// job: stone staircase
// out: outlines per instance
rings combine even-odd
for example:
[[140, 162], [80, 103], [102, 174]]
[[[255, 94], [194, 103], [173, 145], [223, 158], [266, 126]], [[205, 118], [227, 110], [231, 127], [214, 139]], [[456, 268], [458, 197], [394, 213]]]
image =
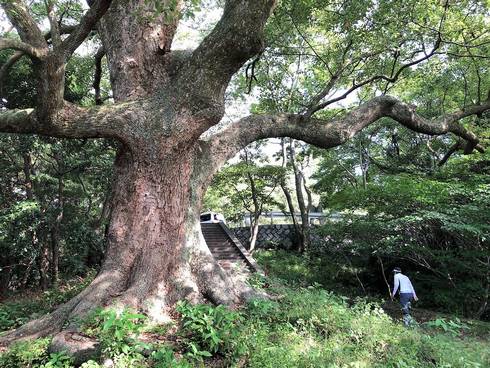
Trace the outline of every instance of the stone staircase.
[[250, 272], [260, 272], [260, 269], [248, 252], [240, 243], [231, 231], [227, 227], [224, 223], [201, 223], [201, 230], [207, 244], [214, 257], [225, 270], [238, 269]]

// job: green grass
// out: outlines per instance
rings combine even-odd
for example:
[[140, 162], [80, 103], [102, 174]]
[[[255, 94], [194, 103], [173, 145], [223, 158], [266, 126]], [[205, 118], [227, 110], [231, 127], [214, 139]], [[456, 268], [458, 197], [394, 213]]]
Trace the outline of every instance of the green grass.
[[[300, 257], [280, 252], [264, 252], [257, 257], [270, 274], [266, 277], [254, 276], [250, 281], [256, 288], [262, 288], [274, 297], [270, 300], [253, 299], [239, 311], [228, 311], [222, 307], [180, 305], [181, 329], [170, 336], [167, 328], [134, 328], [131, 315], [100, 314], [92, 328], [99, 329], [105, 347], [105, 358], [111, 358], [117, 367], [247, 367], [265, 368], [280, 367], [302, 368], [311, 367], [347, 368], [358, 367], [388, 368], [429, 367], [452, 368], [490, 368], [490, 345], [488, 339], [489, 323], [468, 321], [452, 323], [449, 317], [436, 323], [424, 324], [408, 329], [385, 313], [379, 302], [364, 298], [348, 298], [328, 290], [321, 281], [320, 269], [311, 266]], [[0, 367], [15, 367], [17, 363], [29, 361], [32, 367], [45, 367], [55, 358], [47, 356], [45, 339], [15, 347], [0, 357]], [[137, 342], [147, 330], [152, 335], [161, 333], [160, 338], [142, 344]], [[101, 367], [101, 361], [87, 363], [84, 367]], [[112, 330], [120, 334], [111, 339]]]
[[[280, 296], [278, 302], [262, 302], [264, 313], [258, 314], [255, 322], [248, 317], [249, 322], [268, 329], [270, 333], [257, 334], [263, 338], [253, 346], [254, 353], [250, 356], [251, 366], [261, 367], [274, 366], [275, 361], [288, 367], [490, 367], [490, 350], [488, 338], [490, 324], [479, 321], [465, 321], [464, 327], [459, 330], [455, 327], [446, 331], [441, 328], [424, 325], [407, 329], [387, 315], [380, 306], [381, 301], [374, 302], [366, 298], [352, 299], [353, 292], [349, 289], [343, 296], [327, 291], [325, 285], [331, 285], [335, 280], [326, 280], [325, 276], [331, 274], [332, 270], [321, 268], [321, 263], [317, 260], [310, 260], [282, 251], [264, 251], [256, 254], [256, 258], [268, 272], [268, 282], [253, 280], [258, 286], [268, 286], [268, 292]], [[452, 326], [451, 319], [446, 319], [447, 325]]]
[[277, 281], [271, 285], [271, 291], [282, 296], [278, 302], [257, 302], [260, 312], [254, 312], [257, 306], [249, 306], [247, 322], [243, 333], [248, 336], [249, 366], [254, 367], [456, 367], [490, 367], [490, 349], [487, 342], [468, 338], [462, 339], [433, 331], [429, 334], [422, 328], [406, 329], [401, 324], [394, 321], [375, 303], [359, 300], [351, 306], [344, 299], [319, 287], [292, 287]]

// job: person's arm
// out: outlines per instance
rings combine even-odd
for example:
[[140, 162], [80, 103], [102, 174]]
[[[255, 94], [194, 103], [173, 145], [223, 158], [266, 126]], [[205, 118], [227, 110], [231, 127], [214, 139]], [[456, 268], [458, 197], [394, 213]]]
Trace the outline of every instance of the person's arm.
[[410, 285], [412, 292], [414, 300], [417, 301], [418, 299], [418, 298], [415, 291], [413, 286], [410, 280]]
[[399, 277], [398, 278], [396, 274], [394, 277], [394, 285], [392, 295], [391, 294], [392, 299], [393, 299], [399, 287], [399, 282], [400, 284]]

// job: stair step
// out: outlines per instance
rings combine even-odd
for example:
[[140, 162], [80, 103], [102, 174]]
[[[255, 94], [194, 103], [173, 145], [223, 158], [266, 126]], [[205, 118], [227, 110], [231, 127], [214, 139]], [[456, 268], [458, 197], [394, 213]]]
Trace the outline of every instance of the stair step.
[[214, 255], [212, 256], [217, 257], [227, 257], [231, 259], [244, 259], [238, 253], [226, 252], [217, 252], [212, 254]]
[[220, 224], [201, 224], [201, 231], [208, 247], [214, 257], [223, 269], [228, 270], [237, 267], [243, 268], [244, 270], [253, 271], [253, 269], [246, 261], [240, 250], [236, 246], [234, 242], [229, 237]]
[[223, 258], [223, 257], [231, 259], [244, 259], [241, 256], [235, 253], [214, 253], [213, 256], [215, 257], [219, 257]]

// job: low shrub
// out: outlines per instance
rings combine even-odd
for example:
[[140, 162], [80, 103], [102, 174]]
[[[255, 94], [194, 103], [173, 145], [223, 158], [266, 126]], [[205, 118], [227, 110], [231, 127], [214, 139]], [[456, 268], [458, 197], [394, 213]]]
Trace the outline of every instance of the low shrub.
[[187, 354], [191, 357], [200, 360], [205, 357], [210, 357], [218, 353], [222, 355], [240, 355], [242, 349], [240, 345], [238, 325], [243, 319], [239, 313], [231, 311], [222, 305], [216, 307], [204, 304], [194, 305], [184, 301], [180, 301], [177, 306], [177, 311], [181, 316], [181, 336], [184, 337], [187, 348]]
[[144, 326], [144, 322], [147, 316], [135, 313], [127, 308], [120, 311], [113, 309], [98, 309], [93, 315], [88, 318], [83, 327], [83, 329], [88, 335], [96, 337], [102, 345], [103, 353], [111, 357], [120, 354], [126, 354], [137, 353], [138, 348], [145, 348], [141, 342], [137, 339]]
[[70, 368], [73, 366], [72, 363], [72, 358], [61, 351], [60, 353], [52, 353], [49, 355], [49, 359], [46, 363], [41, 365], [40, 368]]
[[169, 346], [163, 346], [154, 351], [153, 351], [150, 358], [153, 364], [152, 367], [157, 368], [190, 368], [193, 366], [184, 359], [177, 360], [174, 352]]
[[444, 318], [437, 318], [436, 320], [425, 322], [424, 325], [431, 328], [439, 329], [450, 334], [455, 337], [461, 335], [462, 332], [471, 328], [465, 323], [458, 318], [455, 318], [455, 320], [448, 320]]
[[[85, 332], [100, 339], [104, 353], [102, 360], [85, 362], [81, 368], [103, 368], [105, 360], [110, 360], [113, 368], [147, 368], [236, 367], [265, 368], [270, 367], [311, 368], [315, 367], [418, 368], [490, 368], [489, 324], [461, 321], [455, 318], [442, 318], [408, 329], [385, 313], [378, 302], [363, 298], [347, 298], [326, 290], [325, 286], [314, 281], [309, 284], [301, 280], [281, 279], [282, 270], [276, 274], [272, 271], [268, 277], [256, 277], [252, 282], [258, 288], [265, 288], [273, 299], [251, 299], [239, 313], [223, 306], [193, 305], [183, 301], [178, 303], [177, 310], [180, 315], [179, 329], [174, 337], [167, 334], [177, 326], [145, 326], [146, 317], [126, 309], [118, 312], [112, 309], [96, 311], [82, 326]], [[47, 354], [48, 338], [15, 345], [0, 356], [0, 368], [28, 367], [33, 368], [71, 368], [71, 363], [65, 354]], [[296, 264], [299, 257], [280, 253], [281, 264]], [[151, 345], [142, 343], [141, 338], [150, 339], [158, 334]], [[309, 280], [318, 280], [313, 273], [320, 271], [309, 270]], [[162, 337], [167, 337], [165, 344], [160, 342]]]

